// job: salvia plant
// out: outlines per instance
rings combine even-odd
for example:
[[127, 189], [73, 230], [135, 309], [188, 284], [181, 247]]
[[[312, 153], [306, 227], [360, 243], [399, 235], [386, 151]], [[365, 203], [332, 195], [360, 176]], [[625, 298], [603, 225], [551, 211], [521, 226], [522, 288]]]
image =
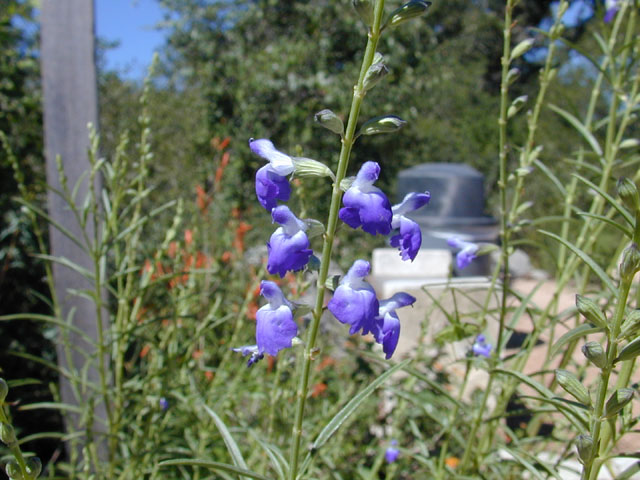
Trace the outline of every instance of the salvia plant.
[[[631, 479], [640, 472], [637, 449], [638, 413], [637, 359], [640, 354], [640, 316], [637, 274], [640, 270], [640, 209], [637, 111], [640, 103], [638, 1], [554, 2], [554, 19], [534, 37], [520, 31], [513, 17], [519, 0], [506, 0], [497, 147], [499, 246], [453, 236], [448, 239], [459, 271], [490, 254], [495, 266], [479, 291], [451, 278], [382, 299], [370, 282], [369, 252], [360, 251], [340, 275], [334, 269], [341, 234], [383, 239], [407, 266], [421, 255], [422, 231], [410, 214], [429, 205], [430, 192], [411, 192], [395, 205], [377, 184], [386, 160], [351, 163], [352, 153], [372, 135], [400, 133], [406, 122], [389, 111], [363, 121], [359, 113], [368, 93], [384, 86], [390, 73], [380, 39], [411, 22], [422, 21], [431, 3], [415, 0], [391, 9], [384, 0], [352, 0], [353, 10], [366, 28], [366, 46], [348, 112], [342, 116], [326, 108], [312, 115], [315, 122], [335, 136], [340, 151], [319, 160], [303, 157], [301, 147], [276, 145], [268, 138], [249, 139], [249, 151], [262, 164], [255, 173], [256, 208], [271, 226], [268, 234], [251, 239], [266, 246], [265, 261], [245, 247], [245, 236], [253, 234], [244, 212], [225, 195], [236, 173], [227, 139], [211, 142], [216, 155], [204, 184], [196, 187], [195, 203], [176, 199], [158, 207], [150, 204], [151, 131], [146, 107], [152, 84], [147, 80], [142, 98], [141, 135], [134, 149], [126, 132], [112, 159], [99, 158], [99, 136], [92, 130], [89, 181], [102, 176], [103, 189], [78, 199], [79, 186], [68, 184], [60, 162], [61, 194], [81, 227], [95, 221], [92, 238], [73, 239], [84, 246], [96, 269], [92, 273], [65, 259], [42, 255], [52, 294], [51, 315], [7, 314], [0, 321], [35, 319], [58, 329], [57, 342], [66, 365], [20, 354], [58, 372], [70, 385], [76, 403], [65, 403], [52, 385], [53, 401], [20, 405], [20, 387], [31, 381], [0, 380], [0, 437], [6, 473], [11, 479], [60, 478], [86, 479], [233, 478], [296, 480], [320, 478], [557, 479], [573, 473], [585, 480], [602, 478]], [[592, 67], [590, 97], [581, 108], [570, 111], [550, 101], [559, 73], [558, 58], [564, 49], [578, 48], [566, 33], [579, 18], [599, 22], [593, 41], [599, 54], [582, 53]], [[11, 412], [48, 408], [66, 414], [68, 432], [44, 434], [66, 442], [68, 462], [42, 462], [29, 451]], [[69, 293], [92, 301], [99, 321], [96, 340], [73, 325], [73, 311], [63, 317], [50, 266], [57, 261], [87, 278], [88, 289]], [[549, 255], [556, 278], [540, 281], [525, 294], [512, 286], [512, 259], [515, 248], [523, 244]], [[538, 142], [543, 115], [553, 115], [575, 129], [575, 148], [563, 158]], [[416, 348], [407, 359], [397, 361], [403, 314], [428, 298]], [[50, 220], [32, 198], [4, 137], [0, 136], [42, 252], [47, 244], [37, 219]], [[535, 193], [530, 191], [534, 174], [544, 178], [557, 198], [558, 210], [548, 217], [528, 219]], [[329, 200], [326, 219], [311, 219], [299, 205], [308, 179], [316, 186], [323, 180]], [[537, 90], [528, 96], [516, 93], [524, 59], [543, 51]], [[510, 135], [509, 122], [524, 121], [527, 135], [519, 144]], [[515, 350], [511, 344], [523, 322], [530, 328]], [[535, 296], [548, 282], [554, 291], [541, 302]], [[446, 323], [434, 336], [427, 331], [441, 317]], [[333, 358], [331, 348], [347, 343], [367, 348], [346, 347]], [[445, 351], [459, 347], [465, 352], [452, 359]], [[631, 461], [621, 468], [615, 463], [622, 458]], [[566, 306], [566, 291], [575, 294]], [[88, 348], [70, 340], [80, 337]]]

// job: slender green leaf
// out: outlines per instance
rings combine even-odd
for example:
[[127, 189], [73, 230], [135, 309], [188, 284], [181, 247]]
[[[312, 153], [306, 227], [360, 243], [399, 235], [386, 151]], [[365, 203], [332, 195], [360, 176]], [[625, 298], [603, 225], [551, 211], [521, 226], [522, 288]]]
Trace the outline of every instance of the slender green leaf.
[[580, 121], [580, 120], [565, 110], [552, 104], [548, 106], [555, 112], [561, 116], [575, 128], [583, 137], [591, 147], [597, 155], [602, 157], [603, 153], [602, 149], [597, 140], [593, 135]]
[[21, 411], [26, 411], [44, 409], [51, 409], [63, 411], [67, 411], [79, 414], [83, 414], [83, 410], [79, 407], [72, 405], [64, 403], [54, 402], [40, 402], [21, 406], [17, 409]]
[[82, 267], [74, 262], [70, 260], [65, 257], [58, 257], [46, 254], [35, 254], [34, 257], [57, 263], [67, 267], [79, 273], [89, 280], [94, 280], [95, 278], [94, 273]]
[[274, 469], [278, 475], [278, 479], [284, 480], [286, 477], [286, 472], [288, 472], [288, 464], [284, 457], [282, 453], [277, 446], [268, 443], [260, 439], [258, 435], [253, 431], [251, 431], [252, 437], [258, 442], [265, 452], [269, 458]]
[[622, 216], [629, 225], [635, 226], [635, 220], [631, 214], [617, 201], [613, 197], [593, 183], [587, 179], [577, 174], [573, 174], [577, 179], [588, 186], [595, 191], [607, 201], [613, 209], [614, 208]]
[[238, 467], [247, 470], [248, 467], [237, 444], [231, 435], [228, 429], [224, 423], [220, 418], [213, 410], [203, 403], [202, 405], [204, 409], [214, 421], [218, 429], [221, 434], [234, 463]]
[[392, 367], [383, 373], [349, 401], [328, 423], [319, 434], [310, 449], [316, 450], [323, 446], [328, 440], [337, 430], [355, 411], [366, 398], [370, 395], [388, 379], [392, 375], [399, 370], [407, 366], [411, 360], [408, 359]]
[[538, 159], [537, 159], [532, 163], [542, 172], [543, 172], [556, 187], [560, 193], [563, 198], [566, 197], [566, 190], [564, 186], [560, 180], [556, 176], [545, 164]]
[[566, 246], [588, 265], [592, 270], [601, 280], [605, 286], [609, 288], [614, 295], [617, 296], [617, 289], [612, 281], [599, 265], [598, 265], [584, 252], [565, 239], [551, 232], [543, 230], [537, 230], [541, 233], [555, 239]]
[[223, 463], [212, 461], [193, 459], [175, 459], [173, 460], [167, 460], [163, 461], [158, 464], [159, 467], [176, 466], [192, 466], [205, 468], [241, 475], [245, 477], [257, 480], [273, 480], [246, 469]]
[[633, 476], [637, 473], [640, 472], [640, 461], [636, 461], [628, 467], [622, 472], [617, 476], [615, 480], [630, 480], [635, 477]]
[[53, 316], [31, 313], [26, 313], [22, 314], [13, 314], [0, 316], [0, 321], [29, 320], [46, 323], [50, 323], [72, 332], [80, 336], [90, 344], [95, 345], [95, 342], [82, 330], [76, 327]]
[[608, 217], [601, 215], [593, 214], [588, 212], [578, 211], [578, 215], [585, 217], [592, 218], [608, 224], [620, 231], [624, 235], [630, 239], [633, 237], [633, 233], [631, 229], [625, 226], [618, 223], [614, 220]]
[[79, 240], [77, 236], [57, 222], [51, 217], [43, 210], [24, 200], [20, 198], [16, 198], [15, 201], [21, 204], [30, 210], [37, 215], [43, 218], [48, 224], [52, 225], [66, 237], [79, 247], [86, 252], [87, 250], [86, 246]]
[[555, 356], [559, 352], [562, 347], [572, 341], [587, 335], [604, 331], [600, 328], [592, 325], [587, 323], [588, 324], [583, 324], [567, 332], [558, 339], [554, 344], [551, 350], [550, 357]]
[[513, 460], [514, 461], [519, 464], [532, 474], [536, 478], [540, 480], [545, 480], [545, 476], [543, 476], [535, 466], [529, 461], [524, 458], [524, 455], [522, 455], [514, 449], [511, 449], [505, 446], [501, 448], [503, 448], [508, 454], [512, 456]]

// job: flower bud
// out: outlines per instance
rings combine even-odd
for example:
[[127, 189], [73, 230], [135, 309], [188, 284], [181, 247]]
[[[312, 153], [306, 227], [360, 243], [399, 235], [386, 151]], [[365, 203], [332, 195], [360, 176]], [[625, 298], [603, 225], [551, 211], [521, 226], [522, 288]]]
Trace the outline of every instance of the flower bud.
[[331, 170], [331, 169], [321, 162], [312, 159], [301, 157], [293, 157], [294, 175], [300, 177], [324, 177], [328, 176], [335, 180], [335, 176]]
[[30, 476], [35, 479], [40, 475], [42, 468], [42, 463], [39, 457], [32, 457], [27, 460], [26, 465], [26, 469]]
[[631, 243], [623, 252], [621, 265], [620, 266], [620, 272], [621, 278], [631, 280], [635, 274], [640, 270], [640, 251], [635, 243]]
[[615, 361], [615, 362], [631, 360], [640, 355], [640, 336], [634, 340], [626, 345], [621, 351]]
[[9, 424], [4, 422], [0, 424], [0, 440], [7, 445], [13, 445], [17, 440], [15, 434], [14, 428]]
[[374, 18], [373, 3], [371, 0], [352, 0], [352, 4], [355, 10], [360, 17], [366, 25], [370, 27], [373, 23]]
[[637, 187], [633, 181], [625, 177], [623, 177], [618, 180], [617, 185], [617, 191], [619, 196], [623, 202], [625, 206], [633, 212], [637, 212], [640, 208], [640, 199]]
[[507, 79], [507, 84], [510, 85], [514, 83], [520, 76], [521, 72], [520, 69], [513, 67], [515, 68], [512, 68], [508, 71], [506, 81]]
[[613, 417], [620, 411], [632, 400], [634, 393], [634, 389], [630, 388], [622, 388], [613, 393], [607, 402], [605, 408], [604, 418], [608, 419]]
[[620, 143], [619, 148], [622, 149], [634, 148], [640, 146], [640, 139], [634, 138], [629, 138], [624, 140]]
[[598, 327], [606, 329], [607, 325], [606, 316], [600, 307], [592, 300], [584, 296], [577, 294], [576, 297], [576, 306], [578, 311], [591, 323]]
[[370, 90], [372, 88], [389, 73], [387, 66], [380, 61], [372, 64], [368, 69], [365, 75], [363, 82], [363, 90], [366, 91]]
[[403, 127], [407, 122], [401, 119], [400, 117], [392, 115], [386, 115], [372, 118], [363, 124], [358, 135], [371, 135], [383, 133], [392, 133]]
[[400, 7], [392, 12], [391, 13], [384, 27], [395, 27], [406, 21], [419, 16], [425, 13], [431, 5], [431, 2], [417, 0], [413, 0]]
[[635, 309], [630, 312], [625, 319], [622, 324], [621, 329], [621, 335], [625, 337], [631, 337], [635, 338], [638, 331], [640, 331], [640, 309]]
[[510, 60], [511, 61], [521, 56], [531, 49], [534, 44], [534, 38], [529, 38], [522, 41], [517, 45], [514, 48], [511, 53]]
[[586, 358], [599, 368], [604, 368], [606, 364], [606, 356], [604, 350], [602, 346], [599, 342], [595, 341], [590, 341], [585, 343], [581, 349]]
[[19, 466], [16, 462], [12, 460], [6, 465], [5, 470], [8, 477], [12, 480], [22, 480], [23, 478], [22, 472]]
[[591, 401], [588, 391], [581, 383], [575, 375], [566, 370], [560, 369], [555, 369], [555, 376], [558, 383], [565, 391], [571, 395], [581, 403], [585, 405], [590, 405]]
[[325, 228], [323, 223], [317, 220], [313, 219], [303, 219], [302, 221], [305, 223], [307, 236], [309, 239], [325, 234]]
[[518, 113], [528, 100], [528, 95], [523, 95], [514, 99], [512, 103], [508, 108], [507, 117], [511, 118]]
[[342, 121], [335, 113], [328, 109], [325, 109], [318, 112], [314, 115], [314, 120], [322, 126], [336, 134], [343, 135], [344, 131], [344, 125]]
[[4, 379], [0, 377], [0, 406], [4, 401], [8, 393], [8, 385]]
[[593, 449], [593, 438], [589, 435], [581, 434], [576, 438], [576, 443], [579, 459], [583, 464], [589, 461], [591, 457]]

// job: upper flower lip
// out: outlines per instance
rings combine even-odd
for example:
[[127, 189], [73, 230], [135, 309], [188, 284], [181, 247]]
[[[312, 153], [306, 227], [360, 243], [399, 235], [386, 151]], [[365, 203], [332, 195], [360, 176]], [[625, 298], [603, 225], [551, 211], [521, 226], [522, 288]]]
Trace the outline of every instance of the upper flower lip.
[[250, 150], [259, 156], [269, 161], [271, 170], [279, 175], [284, 176], [291, 174], [295, 168], [292, 157], [279, 151], [269, 139], [253, 139], [252, 137], [249, 141]]

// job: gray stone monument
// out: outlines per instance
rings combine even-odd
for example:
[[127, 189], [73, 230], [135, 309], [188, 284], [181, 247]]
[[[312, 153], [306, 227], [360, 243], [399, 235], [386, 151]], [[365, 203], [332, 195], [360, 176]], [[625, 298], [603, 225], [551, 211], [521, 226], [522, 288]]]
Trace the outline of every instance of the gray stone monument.
[[[94, 185], [89, 185], [85, 173], [89, 167], [87, 154], [89, 149], [88, 124], [97, 125], [98, 117], [94, 27], [94, 6], [91, 0], [42, 0], [41, 58], [44, 110], [45, 150], [48, 184], [60, 191], [60, 182], [56, 166], [56, 157], [60, 156], [70, 189], [80, 182], [76, 200], [81, 203], [91, 188], [100, 189], [99, 178]], [[97, 308], [94, 302], [69, 292], [95, 289], [92, 282], [77, 272], [58, 263], [54, 263], [53, 268], [56, 294], [59, 304], [61, 317], [65, 320], [71, 316], [73, 324], [94, 340], [98, 338]], [[58, 361], [63, 368], [80, 377], [85, 370], [89, 381], [98, 383], [95, 348], [76, 334], [69, 333], [68, 340], [73, 349], [68, 356], [62, 344], [58, 342]], [[51, 218], [82, 242], [85, 234], [90, 240], [94, 237], [93, 222], [89, 218], [85, 232], [60, 196], [50, 190], [48, 197], [48, 208]], [[94, 271], [93, 262], [87, 252], [56, 228], [50, 226], [50, 249], [53, 256], [66, 258], [90, 272]], [[81, 396], [88, 395], [91, 389], [77, 388], [67, 378], [61, 377], [61, 394], [63, 402], [76, 405]], [[97, 420], [106, 418], [105, 404], [96, 398], [93, 432], [104, 432], [105, 426]], [[75, 431], [79, 417], [70, 418], [69, 430]], [[102, 311], [102, 322], [105, 330], [108, 324], [108, 316]]]

